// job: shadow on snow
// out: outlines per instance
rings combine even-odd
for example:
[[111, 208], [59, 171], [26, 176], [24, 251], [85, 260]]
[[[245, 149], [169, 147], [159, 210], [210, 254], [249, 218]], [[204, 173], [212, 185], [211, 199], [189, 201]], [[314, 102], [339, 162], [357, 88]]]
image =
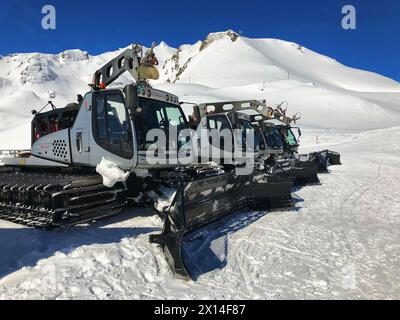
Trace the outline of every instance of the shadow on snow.
[[160, 231], [160, 228], [152, 227], [117, 227], [103, 228], [104, 226], [126, 220], [139, 215], [147, 215], [150, 217], [153, 213], [140, 213], [138, 214], [134, 211], [120, 214], [114, 217], [84, 226], [77, 226], [66, 229], [61, 229], [45, 230], [26, 228], [0, 228], [0, 279], [5, 276], [20, 269], [25, 266], [35, 266], [39, 260], [50, 257], [57, 252], [62, 252], [67, 254], [77, 248], [85, 245], [100, 244], [107, 244], [119, 242], [124, 238], [135, 237], [153, 232]]
[[229, 235], [245, 227], [258, 220], [269, 212], [261, 211], [254, 211], [252, 212], [246, 212], [238, 213], [233, 216], [201, 228], [185, 236], [183, 243], [182, 257], [185, 265], [189, 273], [193, 280], [197, 280], [201, 275], [217, 269], [223, 269], [227, 264]]
[[[44, 230], [25, 228], [0, 228], [0, 279], [5, 276], [20, 269], [25, 266], [35, 266], [39, 260], [50, 257], [57, 252], [69, 253], [75, 249], [85, 245], [118, 243], [124, 238], [130, 238], [161, 231], [161, 227], [134, 227], [130, 226], [103, 228], [108, 225], [128, 220], [137, 216], [149, 217], [154, 214], [150, 211], [135, 210], [130, 212], [128, 210], [119, 215], [84, 226], [77, 226], [67, 229]], [[195, 280], [201, 275], [217, 269], [223, 269], [227, 264], [229, 245], [229, 235], [246, 227], [266, 215], [267, 211], [248, 211], [234, 214], [219, 221], [212, 223], [186, 235], [182, 244], [182, 257], [191, 277]], [[294, 202], [302, 202], [301, 197]], [[290, 211], [297, 211], [299, 208], [294, 208]]]

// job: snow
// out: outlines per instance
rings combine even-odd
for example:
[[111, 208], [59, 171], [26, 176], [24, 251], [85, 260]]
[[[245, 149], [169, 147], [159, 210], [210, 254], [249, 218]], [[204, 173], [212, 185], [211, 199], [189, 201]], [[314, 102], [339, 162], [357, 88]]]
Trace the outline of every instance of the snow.
[[[331, 89], [314, 86], [309, 84], [292, 80], [288, 81], [269, 82], [262, 90], [262, 82], [249, 85], [219, 88], [213, 88], [189, 84], [160, 84], [156, 87], [173, 93], [179, 96], [182, 101], [195, 103], [253, 99], [266, 99], [267, 104], [274, 107], [284, 101], [288, 101], [288, 115], [300, 113], [302, 117], [297, 124], [303, 128], [343, 130], [358, 132], [371, 129], [385, 128], [398, 125], [400, 121], [400, 92], [395, 98], [391, 97], [392, 104], [377, 103], [370, 98], [362, 98], [356, 93], [350, 95], [348, 91], [343, 91], [339, 89]], [[184, 110], [189, 115], [192, 111], [192, 106], [188, 105]]]
[[[279, 212], [257, 212], [241, 213], [229, 219], [222, 227], [207, 235], [204, 242], [190, 244], [196, 249], [191, 256], [191, 269], [197, 276], [197, 281], [174, 280], [160, 248], [148, 242], [148, 235], [160, 231], [163, 223], [147, 209], [127, 208], [122, 215], [86, 226], [80, 226], [64, 231], [45, 231], [28, 229], [8, 222], [0, 221], [0, 278], [0, 299], [151, 299], [155, 298], [182, 299], [321, 299], [400, 299], [400, 245], [400, 206], [399, 200], [400, 168], [400, 126], [355, 134], [335, 132], [326, 133], [316, 130], [303, 130], [304, 147], [300, 152], [328, 148], [341, 152], [343, 166], [330, 167], [331, 173], [319, 175], [322, 185], [305, 187], [295, 191], [297, 211]], [[317, 146], [314, 141], [317, 133], [320, 137]], [[382, 138], [391, 138], [382, 143]]]
[[158, 191], [159, 192], [156, 192], [152, 190], [147, 193], [147, 196], [151, 198], [154, 202], [154, 205], [153, 203], [155, 209], [160, 212], [164, 212], [164, 209], [168, 209], [171, 205], [175, 198], [177, 190], [163, 186], [161, 186]]
[[159, 63], [159, 67], [163, 67], [165, 63], [165, 62], [175, 51], [175, 49], [171, 47], [166, 43], [163, 41], [162, 40], [154, 49], [154, 53], [155, 53]]
[[[400, 299], [400, 201], [400, 86], [398, 82], [373, 73], [347, 67], [332, 59], [293, 43], [274, 39], [251, 39], [223, 32], [213, 34], [201, 41], [174, 49], [163, 43], [155, 48], [160, 64], [160, 80], [153, 82], [156, 87], [178, 95], [183, 102], [207, 102], [238, 99], [264, 99], [273, 106], [287, 100], [289, 114], [302, 113], [302, 119], [297, 123], [302, 129], [300, 152], [330, 149], [340, 152], [343, 165], [330, 168], [331, 173], [319, 175], [322, 185], [293, 189], [297, 210], [285, 212], [243, 212], [233, 216], [209, 231], [203, 230], [201, 238], [187, 244], [191, 251], [184, 253], [195, 281], [181, 281], [174, 278], [160, 248], [149, 243], [148, 236], [161, 231], [162, 221], [148, 209], [128, 208], [116, 217], [64, 230], [45, 231], [32, 229], [0, 220], [0, 299], [250, 299]], [[56, 55], [34, 53], [8, 55], [0, 60], [0, 149], [30, 147], [30, 110], [39, 108], [47, 103], [50, 90], [56, 94], [55, 104], [60, 107], [76, 99], [76, 93], [84, 93], [94, 71], [122, 49], [92, 57], [81, 50], [69, 50]], [[107, 185], [123, 180], [129, 175], [104, 158], [99, 168]], [[174, 193], [167, 190], [160, 200], [160, 209], [167, 206]], [[126, 83], [132, 80], [125, 74], [118, 83]], [[191, 106], [184, 106], [185, 113], [190, 113]]]
[[113, 187], [116, 183], [121, 182], [126, 182], [130, 174], [130, 171], [126, 172], [119, 168], [118, 165], [111, 161], [106, 159], [103, 157], [101, 161], [97, 166], [96, 168], [96, 172], [100, 174], [102, 176], [103, 180], [103, 184], [108, 187]]

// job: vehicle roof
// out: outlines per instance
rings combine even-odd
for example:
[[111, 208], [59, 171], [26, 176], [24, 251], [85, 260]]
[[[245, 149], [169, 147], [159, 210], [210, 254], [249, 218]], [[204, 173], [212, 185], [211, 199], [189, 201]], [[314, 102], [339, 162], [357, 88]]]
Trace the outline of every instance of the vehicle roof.
[[284, 123], [277, 119], [269, 119], [264, 121], [265, 123], [277, 126], [287, 126]]
[[[138, 83], [137, 82], [137, 86], [138, 96], [141, 97], [148, 98], [166, 102], [174, 104], [179, 105], [179, 97], [171, 93], [161, 90], [154, 88], [148, 84]], [[112, 86], [105, 89], [99, 91], [103, 91], [115, 89], [124, 91], [125, 86]]]

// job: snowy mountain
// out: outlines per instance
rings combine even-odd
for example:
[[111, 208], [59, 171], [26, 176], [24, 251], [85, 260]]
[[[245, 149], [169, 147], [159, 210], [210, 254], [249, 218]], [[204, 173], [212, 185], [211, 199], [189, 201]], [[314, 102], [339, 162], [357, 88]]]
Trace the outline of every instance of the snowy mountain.
[[[252, 39], [243, 37], [232, 31], [209, 34], [205, 40], [172, 48], [162, 41], [155, 49], [159, 62], [160, 79], [152, 83], [159, 88], [178, 94], [182, 100], [195, 102], [253, 98], [264, 99], [271, 105], [287, 100], [290, 113], [301, 112], [303, 117], [298, 123], [303, 129], [300, 153], [328, 149], [340, 152], [343, 165], [330, 168], [331, 173], [319, 175], [322, 185], [292, 189], [296, 210], [284, 212], [250, 211], [231, 216], [216, 228], [211, 228], [203, 234], [204, 242], [190, 254], [191, 267], [198, 277], [196, 281], [181, 281], [174, 278], [160, 247], [149, 243], [149, 235], [161, 232], [162, 220], [147, 208], [126, 207], [123, 213], [112, 218], [59, 230], [32, 229], [0, 219], [0, 299], [302, 299], [399, 299], [400, 215], [400, 83], [376, 74], [347, 67], [334, 60], [293, 43], [274, 39]], [[55, 94], [54, 104], [60, 107], [76, 99], [76, 94], [86, 92], [94, 71], [121, 50], [94, 56], [80, 50], [68, 50], [56, 55], [33, 53], [9, 55], [0, 59], [0, 148], [30, 148], [30, 109], [38, 109], [47, 103], [50, 93]], [[132, 80], [126, 74], [118, 83], [126, 83]]]
[[[299, 112], [304, 116], [299, 124], [303, 127], [357, 131], [395, 126], [400, 124], [400, 83], [377, 74], [347, 67], [332, 59], [314, 52], [297, 44], [275, 39], [250, 39], [230, 31], [209, 34], [203, 41], [199, 41], [192, 45], [184, 44], [175, 50], [162, 41], [155, 49], [159, 62], [160, 79], [152, 83], [157, 87], [179, 94], [182, 100], [195, 102], [232, 99], [266, 99], [269, 104], [274, 105], [284, 100], [288, 101], [291, 113]], [[55, 105], [61, 107], [76, 99], [76, 94], [86, 92], [94, 71], [123, 49], [94, 56], [80, 50], [69, 50], [55, 55], [35, 53], [13, 54], [0, 58], [0, 148], [29, 148], [29, 127], [32, 109], [37, 109], [46, 104], [51, 92], [56, 94]], [[131, 82], [129, 75], [124, 75], [118, 84]]]
[[330, 58], [316, 53], [297, 44], [275, 39], [251, 39], [243, 37], [232, 31], [209, 34], [203, 42], [198, 42], [192, 46], [184, 45], [180, 47], [171, 58], [167, 60], [161, 72], [164, 76], [161, 80], [172, 83], [194, 83], [214, 87], [236, 86], [268, 81], [293, 80], [323, 84], [334, 87], [356, 91], [400, 92], [400, 83], [376, 74], [347, 67]]

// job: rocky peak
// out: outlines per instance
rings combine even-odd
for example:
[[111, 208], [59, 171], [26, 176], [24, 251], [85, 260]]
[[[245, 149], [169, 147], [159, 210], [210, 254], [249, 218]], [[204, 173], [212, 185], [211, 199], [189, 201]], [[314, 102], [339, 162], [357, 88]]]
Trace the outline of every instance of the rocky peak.
[[224, 39], [228, 39], [232, 41], [233, 42], [237, 40], [240, 36], [238, 33], [232, 30], [226, 30], [228, 31], [220, 32], [210, 33], [202, 43], [201, 48], [200, 46], [200, 51], [204, 49], [212, 43], [218, 40]]

